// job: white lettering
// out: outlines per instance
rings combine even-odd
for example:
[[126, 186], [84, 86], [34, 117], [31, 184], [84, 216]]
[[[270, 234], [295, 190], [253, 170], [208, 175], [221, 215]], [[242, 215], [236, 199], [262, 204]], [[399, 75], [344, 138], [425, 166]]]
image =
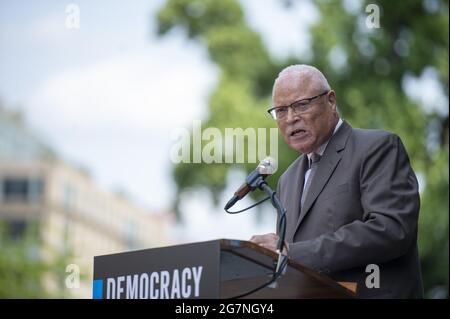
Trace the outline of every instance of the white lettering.
[[372, 273], [367, 276], [365, 281], [366, 287], [370, 289], [375, 288], [380, 288], [380, 270], [378, 265], [374, 264], [368, 264], [365, 269], [366, 273]]
[[71, 289], [80, 287], [80, 270], [78, 265], [76, 264], [68, 264], [65, 271], [70, 273], [71, 274], [66, 277], [65, 283], [67, 288]]
[[192, 267], [193, 274], [195, 287], [195, 297], [198, 297], [199, 295], [200, 286], [200, 282], [202, 270], [203, 267], [201, 266], [197, 267]]
[[209, 310], [209, 306], [195, 306], [185, 305], [184, 303], [180, 306], [176, 306], [175, 313], [179, 314], [183, 313], [184, 314], [203, 314], [203, 317], [207, 316], [208, 310]]
[[[209, 140], [212, 136], [212, 141], [207, 144], [203, 147], [202, 156], [203, 160], [206, 164], [217, 163], [222, 163], [222, 139], [220, 130], [216, 128], [207, 128], [203, 133], [202, 140]], [[211, 153], [213, 150], [213, 156]]]
[[184, 268], [182, 272], [182, 284], [181, 282], [182, 290], [182, 294], [183, 298], [189, 298], [191, 294], [191, 287], [185, 282], [189, 279], [191, 279], [191, 272], [190, 268]]
[[201, 163], [201, 121], [193, 121], [193, 163]]
[[370, 13], [366, 18], [366, 25], [368, 29], [380, 28], [380, 9], [378, 5], [374, 4], [368, 4], [365, 9], [366, 13]]
[[140, 276], [139, 287], [139, 298], [142, 299], [148, 299], [149, 287], [149, 278], [147, 273], [145, 273]]
[[181, 270], [177, 269], [170, 271], [164, 270], [147, 273], [119, 276], [115, 278], [106, 278], [106, 299], [119, 299], [123, 298], [130, 299], [172, 299], [200, 297], [200, 287], [203, 268], [201, 265], [197, 267], [186, 267]]
[[136, 274], [132, 276], [130, 275], [128, 275], [126, 279], [126, 299], [137, 299], [138, 295], [138, 282], [139, 276]]
[[159, 279], [157, 271], [150, 274], [150, 299], [158, 299], [159, 295], [159, 291], [155, 288], [155, 283], [159, 283]]
[[[170, 155], [172, 162], [176, 164], [183, 163], [204, 163], [208, 164], [215, 163], [233, 163], [234, 159], [239, 163], [257, 163], [257, 156], [259, 161], [268, 156], [278, 159], [278, 130], [275, 128], [270, 128], [269, 154], [267, 154], [267, 128], [232, 128], [225, 128], [223, 132], [215, 127], [209, 127], [202, 131], [202, 123], [198, 120], [193, 120], [191, 131], [183, 128], [176, 129], [171, 134], [172, 139], [175, 141], [170, 151]], [[202, 147], [203, 142], [208, 143]]]
[[125, 280], [125, 276], [119, 276], [117, 279], [117, 299], [120, 299], [121, 297], [121, 295], [124, 291], [124, 287], [123, 289], [122, 284]]
[[180, 288], [179, 273], [178, 269], [175, 269], [173, 273], [172, 283], [171, 296], [170, 298], [172, 299], [179, 298], [177, 299], [181, 298], [180, 292]]
[[168, 271], [161, 271], [161, 275], [160, 290], [160, 299], [169, 299], [169, 289], [170, 275]]
[[79, 29], [80, 27], [80, 9], [78, 5], [74, 4], [68, 4], [65, 9], [65, 11], [67, 15], [65, 23], [66, 27], [66, 28], [73, 29]]
[[107, 299], [115, 299], [115, 282], [114, 278], [108, 278], [107, 281]]
[[183, 163], [190, 163], [190, 132], [186, 129], [179, 129], [179, 131], [172, 134], [172, 139], [176, 140], [179, 139], [179, 142], [175, 143], [171, 149], [170, 154], [172, 162], [176, 164]]

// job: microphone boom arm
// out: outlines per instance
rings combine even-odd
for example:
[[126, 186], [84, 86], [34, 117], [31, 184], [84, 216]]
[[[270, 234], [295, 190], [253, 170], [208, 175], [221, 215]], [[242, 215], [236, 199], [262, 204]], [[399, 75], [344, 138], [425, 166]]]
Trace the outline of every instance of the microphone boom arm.
[[266, 192], [270, 197], [273, 207], [277, 210], [278, 216], [278, 224], [277, 226], [279, 238], [277, 246], [277, 251], [280, 255], [284, 248], [285, 241], [286, 225], [286, 211], [275, 191], [272, 190], [265, 180], [261, 178], [261, 179], [257, 181], [258, 183], [257, 187], [262, 190]]

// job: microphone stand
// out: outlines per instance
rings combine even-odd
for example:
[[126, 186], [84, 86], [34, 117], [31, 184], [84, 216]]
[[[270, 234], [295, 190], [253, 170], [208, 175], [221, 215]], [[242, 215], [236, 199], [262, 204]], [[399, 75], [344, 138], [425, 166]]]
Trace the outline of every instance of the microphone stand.
[[257, 188], [267, 193], [269, 197], [255, 204], [236, 212], [231, 212], [227, 209], [233, 205], [228, 205], [224, 208], [227, 213], [234, 214], [242, 212], [251, 208], [261, 203], [270, 198], [273, 206], [277, 210], [278, 216], [277, 231], [279, 235], [276, 252], [278, 253], [278, 259], [276, 265], [275, 271], [272, 276], [271, 280], [252, 290], [231, 298], [231, 299], [244, 297], [268, 286], [274, 288], [276, 281], [284, 271], [287, 264], [287, 256], [282, 254], [285, 244], [286, 222], [286, 210], [283, 206], [275, 191], [272, 190], [265, 180], [266, 176], [260, 175], [256, 177], [248, 178], [246, 182], [251, 191], [255, 190]]
[[279, 237], [277, 245], [278, 260], [277, 262], [275, 274], [277, 274], [282, 271], [281, 266], [283, 263], [283, 259], [288, 257], [282, 254], [285, 244], [286, 222], [286, 210], [283, 206], [279, 198], [276, 194], [270, 187], [264, 179], [261, 178], [255, 182], [257, 182], [257, 187], [262, 190], [266, 192], [270, 197], [273, 207], [277, 210], [278, 216], [278, 224], [277, 226]]

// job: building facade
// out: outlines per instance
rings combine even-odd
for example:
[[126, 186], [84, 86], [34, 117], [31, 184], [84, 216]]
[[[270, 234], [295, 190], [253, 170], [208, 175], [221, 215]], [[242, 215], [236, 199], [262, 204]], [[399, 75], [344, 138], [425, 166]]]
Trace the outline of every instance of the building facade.
[[32, 225], [36, 225], [41, 239], [40, 255], [47, 260], [57, 257], [65, 256], [65, 265], [69, 275], [78, 270], [81, 277], [79, 285], [75, 282], [69, 283], [64, 277], [57, 280], [51, 276], [46, 281], [50, 290], [64, 287], [64, 297], [91, 298], [93, 261], [94, 256], [139, 249], [158, 247], [171, 244], [168, 234], [173, 223], [172, 215], [168, 213], [155, 214], [135, 204], [123, 195], [107, 191], [98, 186], [86, 171], [57, 157], [54, 152], [37, 138], [23, 122], [20, 116], [0, 109], [0, 217], [12, 238], [21, 238]]

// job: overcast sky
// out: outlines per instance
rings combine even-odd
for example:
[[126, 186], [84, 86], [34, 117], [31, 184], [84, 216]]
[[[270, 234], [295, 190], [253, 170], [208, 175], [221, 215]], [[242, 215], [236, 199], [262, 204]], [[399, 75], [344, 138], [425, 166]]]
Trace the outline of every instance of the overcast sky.
[[[205, 49], [189, 41], [180, 33], [173, 33], [163, 38], [156, 37], [154, 15], [165, 2], [139, 0], [127, 3], [120, 1], [0, 1], [0, 98], [10, 108], [23, 110], [31, 124], [63, 158], [87, 168], [98, 183], [106, 189], [123, 189], [137, 202], [155, 211], [164, 210], [172, 204], [175, 189], [171, 176], [170, 149], [174, 142], [170, 134], [179, 127], [189, 128], [194, 120], [203, 120], [207, 109], [207, 97], [217, 84], [218, 71], [209, 60]], [[309, 40], [306, 25], [319, 17], [310, 3], [294, 6], [288, 11], [274, 0], [266, 1], [243, 1], [246, 17], [252, 26], [263, 34], [264, 40], [274, 55], [281, 57], [291, 53], [308, 54]], [[182, 207], [187, 225], [176, 231], [181, 240], [195, 240], [228, 237], [245, 239], [255, 232], [273, 231], [275, 216], [269, 216], [265, 223], [255, 226], [253, 214], [249, 213], [236, 216], [228, 216], [223, 211], [215, 212], [212, 204], [200, 190], [183, 201]], [[75, 3], [80, 10], [80, 29], [66, 28], [66, 5]], [[237, 173], [235, 182], [230, 186], [229, 193], [246, 178]]]
[[[154, 14], [165, 3], [160, 0], [145, 1], [135, 0], [131, 2], [103, 0], [89, 1], [0, 1], [0, 99], [11, 108], [23, 110], [31, 123], [36, 129], [63, 158], [88, 168], [95, 180], [106, 189], [122, 189], [136, 201], [154, 211], [164, 210], [172, 205], [175, 190], [170, 171], [173, 164], [170, 160], [171, 134], [179, 127], [189, 128], [194, 120], [204, 119], [207, 108], [207, 97], [217, 84], [218, 71], [209, 60], [205, 49], [186, 39], [183, 34], [174, 32], [163, 38], [156, 38]], [[281, 57], [294, 53], [303, 57], [308, 56], [310, 40], [306, 27], [320, 17], [317, 11], [307, 0], [297, 4], [287, 10], [275, 0], [247, 0], [242, 2], [247, 20], [254, 29], [260, 31], [269, 50], [275, 56]], [[182, 206], [187, 224], [177, 235], [185, 240], [195, 240], [225, 237], [246, 238], [255, 232], [273, 231], [275, 216], [269, 216], [261, 225], [255, 225], [252, 213], [229, 217], [222, 211], [215, 212], [212, 204], [200, 190], [185, 199]], [[80, 10], [80, 29], [66, 28], [66, 6], [70, 3], [76, 4]], [[232, 194], [245, 177], [236, 173], [226, 194]], [[417, 93], [418, 82], [412, 80], [408, 84]]]

